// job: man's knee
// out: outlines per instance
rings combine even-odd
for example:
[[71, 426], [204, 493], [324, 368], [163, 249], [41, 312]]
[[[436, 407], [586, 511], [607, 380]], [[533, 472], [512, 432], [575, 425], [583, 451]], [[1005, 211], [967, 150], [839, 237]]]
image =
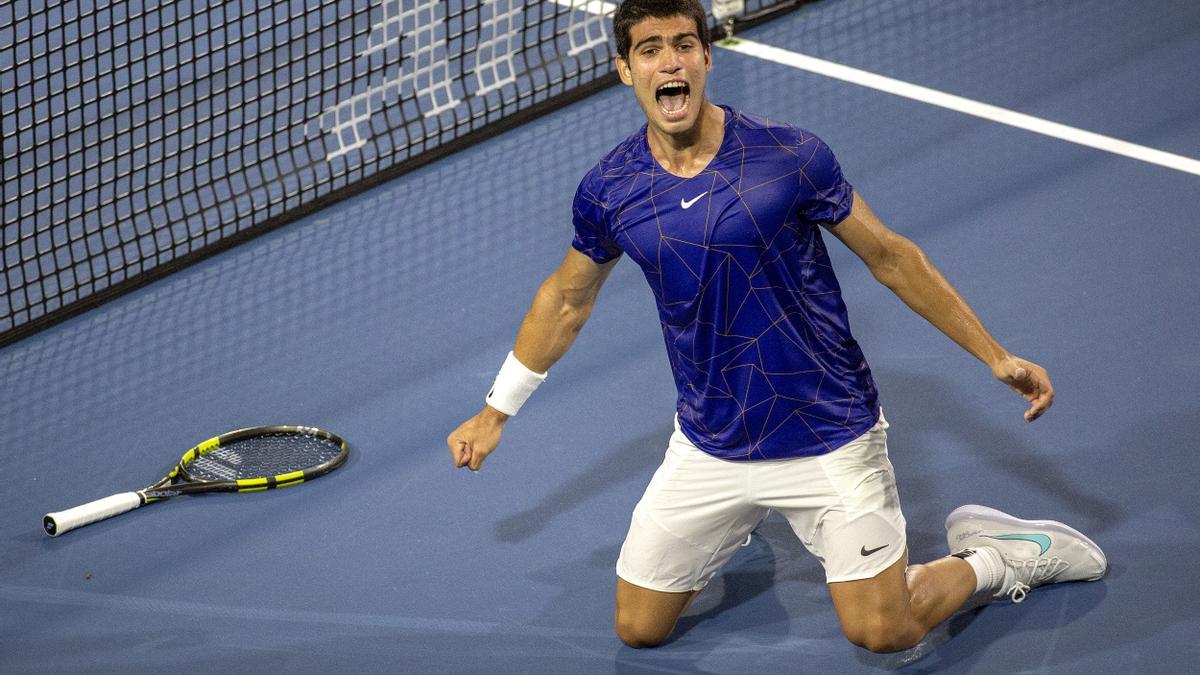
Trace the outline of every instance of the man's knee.
[[917, 645], [924, 636], [924, 631], [910, 622], [898, 621], [891, 617], [877, 615], [865, 618], [853, 626], [843, 626], [844, 633], [849, 641], [863, 648], [876, 653], [891, 653], [905, 650]]
[[633, 648], [648, 648], [655, 647], [663, 643], [669, 636], [671, 628], [663, 629], [661, 623], [642, 621], [618, 613], [615, 622], [616, 633], [625, 644]]
[[679, 617], [695, 595], [696, 591], [679, 593], [656, 591], [635, 585], [618, 578], [614, 618], [616, 633], [625, 644], [635, 648], [655, 647], [665, 642], [672, 632]]

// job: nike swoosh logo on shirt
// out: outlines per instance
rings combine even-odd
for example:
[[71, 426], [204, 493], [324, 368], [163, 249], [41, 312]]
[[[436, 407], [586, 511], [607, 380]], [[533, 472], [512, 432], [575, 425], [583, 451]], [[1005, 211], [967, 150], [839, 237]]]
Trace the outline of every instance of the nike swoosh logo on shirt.
[[707, 194], [707, 190], [699, 195], [690, 200], [685, 200], [681, 198], [680, 205], [685, 210], [689, 208], [705, 195]]
[[869, 556], [879, 551], [888, 546], [888, 543], [879, 547], [868, 550], [864, 545], [861, 549], [859, 553], [863, 556]]

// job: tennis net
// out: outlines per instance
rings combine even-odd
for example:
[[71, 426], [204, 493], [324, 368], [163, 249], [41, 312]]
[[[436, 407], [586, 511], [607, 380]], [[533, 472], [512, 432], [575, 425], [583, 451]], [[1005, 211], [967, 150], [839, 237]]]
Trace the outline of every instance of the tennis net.
[[[71, 0], [0, 3], [0, 130], [2, 137], [3, 256], [0, 260], [0, 346], [138, 286], [614, 82], [610, 3], [597, 0], [183, 0], [179, 2]], [[792, 2], [749, 0], [743, 13], [751, 18], [788, 8]]]

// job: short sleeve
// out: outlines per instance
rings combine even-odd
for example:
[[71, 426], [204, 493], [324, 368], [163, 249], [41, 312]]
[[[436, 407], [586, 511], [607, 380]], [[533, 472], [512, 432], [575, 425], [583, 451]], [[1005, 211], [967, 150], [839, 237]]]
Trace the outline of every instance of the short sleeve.
[[798, 214], [810, 222], [837, 225], [849, 215], [853, 204], [853, 187], [844, 177], [840, 166], [831, 149], [820, 139], [815, 136], [809, 135], [800, 146], [801, 170], [801, 199]]
[[599, 264], [604, 264], [620, 256], [622, 252], [618, 244], [609, 236], [609, 224], [604, 199], [604, 186], [598, 165], [585, 175], [578, 188], [573, 201], [573, 222], [575, 233], [571, 246]]

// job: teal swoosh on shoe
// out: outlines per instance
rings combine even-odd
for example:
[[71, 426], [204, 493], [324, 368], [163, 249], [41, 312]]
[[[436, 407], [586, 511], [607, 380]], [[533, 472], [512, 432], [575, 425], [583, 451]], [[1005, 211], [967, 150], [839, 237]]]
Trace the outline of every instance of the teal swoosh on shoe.
[[1028, 541], [1039, 545], [1040, 549], [1039, 555], [1043, 555], [1047, 552], [1051, 545], [1051, 540], [1049, 536], [1042, 534], [1008, 534], [1006, 535], [996, 535], [994, 536], [984, 535], [988, 538], [999, 540], [1019, 540]]

